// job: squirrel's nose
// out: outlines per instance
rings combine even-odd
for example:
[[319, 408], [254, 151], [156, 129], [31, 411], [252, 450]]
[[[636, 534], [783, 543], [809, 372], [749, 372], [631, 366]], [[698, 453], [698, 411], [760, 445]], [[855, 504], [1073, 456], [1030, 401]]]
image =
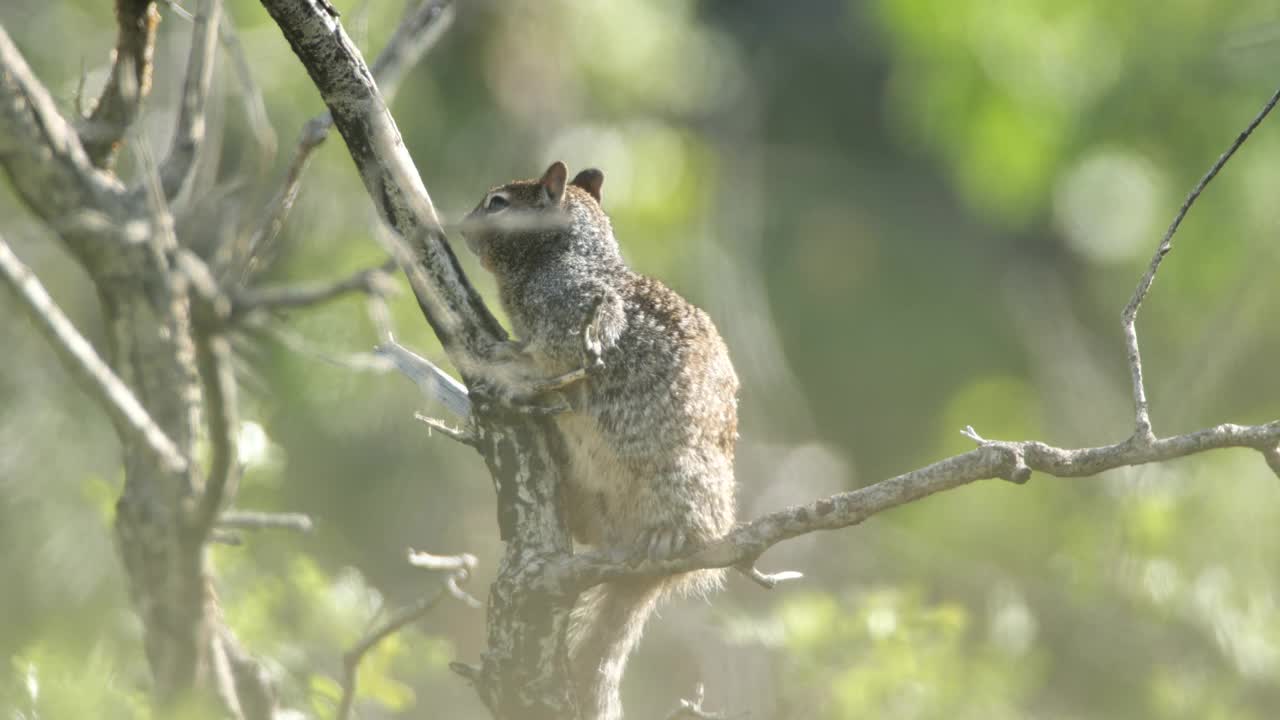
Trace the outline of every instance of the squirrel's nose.
[[469, 213], [457, 224], [457, 228], [460, 234], [465, 238], [474, 235], [480, 224], [474, 211]]

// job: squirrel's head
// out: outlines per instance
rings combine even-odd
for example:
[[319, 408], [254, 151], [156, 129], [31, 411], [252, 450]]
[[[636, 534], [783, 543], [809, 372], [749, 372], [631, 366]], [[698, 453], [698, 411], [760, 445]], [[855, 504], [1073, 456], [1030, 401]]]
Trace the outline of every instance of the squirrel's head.
[[461, 224], [461, 231], [471, 251], [477, 255], [485, 268], [501, 275], [544, 261], [551, 261], [573, 255], [609, 260], [620, 259], [609, 220], [599, 205], [604, 174], [595, 168], [582, 170], [567, 184], [567, 169], [563, 162], [555, 161], [540, 178], [516, 181], [491, 189]]

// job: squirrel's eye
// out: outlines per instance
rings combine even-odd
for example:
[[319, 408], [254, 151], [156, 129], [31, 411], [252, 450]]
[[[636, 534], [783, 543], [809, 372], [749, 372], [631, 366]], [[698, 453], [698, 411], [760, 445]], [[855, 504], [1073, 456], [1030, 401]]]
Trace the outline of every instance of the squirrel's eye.
[[495, 212], [506, 208], [509, 206], [509, 202], [505, 196], [495, 194], [489, 197], [485, 205], [486, 211]]

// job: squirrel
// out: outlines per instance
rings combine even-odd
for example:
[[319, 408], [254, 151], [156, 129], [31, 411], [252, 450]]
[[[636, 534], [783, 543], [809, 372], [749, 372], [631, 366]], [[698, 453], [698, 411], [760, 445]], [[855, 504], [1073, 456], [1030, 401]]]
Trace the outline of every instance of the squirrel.
[[[735, 517], [733, 458], [737, 433], [738, 381], [724, 341], [707, 314], [658, 281], [628, 268], [601, 204], [602, 171], [586, 168], [566, 184], [567, 167], [557, 160], [539, 177], [492, 188], [461, 225], [468, 248], [495, 277], [501, 302], [518, 339], [513, 350], [525, 378], [577, 378], [585, 362], [596, 365], [584, 378], [566, 385], [562, 393], [570, 408], [552, 417], [566, 445], [565, 515], [575, 542], [589, 545], [617, 560], [660, 559], [683, 554], [728, 532]], [[587, 718], [613, 720], [621, 717], [619, 686], [627, 659], [639, 641], [646, 620], [663, 598], [673, 593], [705, 594], [722, 584], [723, 570], [701, 570], [674, 577], [630, 579], [595, 586], [580, 596], [572, 612], [568, 641], [573, 683]]]

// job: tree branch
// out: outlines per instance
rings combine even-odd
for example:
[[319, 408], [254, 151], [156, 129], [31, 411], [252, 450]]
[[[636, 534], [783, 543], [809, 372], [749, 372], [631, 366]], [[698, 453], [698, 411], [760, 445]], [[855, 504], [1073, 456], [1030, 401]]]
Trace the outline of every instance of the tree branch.
[[406, 12], [387, 44], [374, 60], [371, 70], [380, 92], [389, 104], [393, 102], [404, 74], [418, 62], [439, 40], [451, 26], [455, 17], [453, 0], [422, 0], [415, 5], [406, 8]]
[[374, 351], [375, 355], [388, 359], [397, 370], [415, 383], [424, 397], [441, 403], [459, 418], [466, 419], [471, 416], [472, 408], [466, 387], [433, 363], [399, 344], [392, 338], [378, 345]]
[[116, 0], [116, 15], [118, 31], [111, 70], [102, 92], [89, 116], [79, 123], [78, 134], [90, 161], [97, 167], [109, 168], [114, 160], [118, 146], [135, 120], [151, 88], [154, 47], [160, 16], [154, 0]]
[[161, 181], [165, 197], [171, 200], [178, 195], [190, 175], [197, 154], [205, 134], [205, 107], [212, 79], [222, 4], [221, 0], [200, 0], [193, 23], [192, 39], [176, 128], [170, 150], [161, 168]]
[[[394, 100], [400, 78], [428, 52], [452, 23], [454, 13], [451, 0], [424, 0], [408, 10], [389, 42], [375, 60], [372, 70], [374, 79], [388, 105]], [[295, 201], [312, 152], [324, 142], [333, 123], [332, 114], [325, 112], [309, 121], [302, 129], [282, 185], [265, 210], [263, 220], [250, 238], [242, 253], [246, 262], [262, 248], [268, 246], [279, 233]]]
[[232, 305], [231, 321], [255, 311], [303, 308], [321, 304], [351, 293], [376, 294], [387, 294], [391, 289], [388, 274], [396, 269], [395, 260], [387, 260], [379, 266], [358, 271], [347, 277], [328, 283], [317, 283], [248, 289], [236, 296]]
[[[343, 691], [336, 716], [336, 720], [346, 720], [350, 717], [356, 691], [359, 664], [368, 653], [389, 636], [423, 617], [432, 610], [446, 594], [457, 595], [460, 591], [457, 584], [466, 580], [475, 566], [476, 558], [468, 554], [457, 556], [432, 556], [426, 553], [415, 553], [428, 556], [441, 562], [429, 569], [451, 570], [444, 580], [445, 586], [433, 594], [423, 597], [413, 604], [394, 613], [388, 621], [371, 631], [343, 656], [344, 668]], [[411, 550], [411, 559], [415, 554]]]
[[154, 421], [132, 392], [113, 372], [55, 303], [33, 272], [15, 256], [6, 242], [0, 236], [0, 272], [70, 372], [78, 378], [86, 390], [112, 418], [121, 433], [131, 435], [153, 451], [156, 457], [169, 472], [184, 472], [188, 461], [174, 443]]
[[1202, 192], [1272, 110], [1280, 99], [1280, 90], [1277, 90], [1248, 125], [1218, 159], [1187, 196], [1157, 248], [1148, 268], [1141, 278], [1130, 300], [1122, 312], [1122, 325], [1131, 377], [1132, 389], [1135, 408], [1135, 439], [1140, 442], [1153, 442], [1154, 437], [1144, 383], [1141, 359], [1135, 325], [1139, 309], [1154, 281], [1157, 272], [1164, 258], [1172, 250], [1172, 240], [1181, 223]]
[[71, 248], [87, 266], [103, 250], [87, 242], [87, 236], [98, 238], [119, 232], [126, 216], [124, 187], [114, 177], [94, 167], [70, 124], [61, 115], [48, 91], [33, 74], [4, 29], [0, 26], [0, 161], [14, 188], [26, 204], [55, 230], [73, 242]]
[[507, 336], [463, 274], [445, 238], [436, 211], [373, 78], [362, 57], [334, 15], [319, 0], [262, 0], [312, 77], [350, 151], [366, 187], [382, 216], [409, 246], [395, 253], [426, 316], [450, 356], [466, 375], [472, 356], [486, 357], [493, 343]]
[[277, 513], [246, 511], [226, 511], [219, 516], [216, 523], [219, 528], [250, 530], [273, 529], [283, 529], [306, 533], [311, 532], [314, 528], [314, 523], [309, 516], [299, 513]]
[[857, 525], [875, 514], [979, 480], [1008, 477], [1020, 467], [1061, 478], [1090, 477], [1110, 469], [1154, 463], [1224, 448], [1251, 448], [1267, 455], [1280, 443], [1280, 419], [1263, 425], [1249, 426], [1225, 424], [1183, 435], [1157, 439], [1148, 444], [1129, 441], [1095, 448], [1061, 449], [1036, 441], [1006, 442], [985, 441], [976, 449], [856, 490], [841, 493], [804, 505], [792, 506], [738, 526], [728, 534], [691, 555], [659, 562], [645, 562], [636, 566], [607, 562], [594, 555], [577, 555], [565, 561], [556, 572], [556, 577], [578, 591], [599, 583], [634, 576], [662, 576], [706, 568], [723, 568], [752, 562], [778, 542], [820, 530], [832, 530]]

